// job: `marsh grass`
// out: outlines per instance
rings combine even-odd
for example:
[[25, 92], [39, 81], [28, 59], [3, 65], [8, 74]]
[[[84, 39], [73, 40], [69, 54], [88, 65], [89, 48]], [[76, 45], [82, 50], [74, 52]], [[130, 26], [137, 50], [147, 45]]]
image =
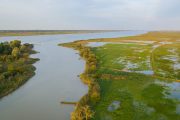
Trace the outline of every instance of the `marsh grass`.
[[[118, 38], [96, 39], [87, 40], [85, 41], [81, 40], [71, 43], [63, 44], [67, 47], [78, 49], [85, 45], [91, 52], [90, 53], [95, 55], [96, 61], [96, 67], [95, 71], [90, 74], [93, 76], [93, 81], [96, 81], [100, 89], [100, 100], [95, 104], [90, 104], [91, 110], [95, 112], [93, 120], [179, 120], [180, 118], [179, 109], [180, 99], [171, 97], [172, 93], [171, 89], [168, 85], [162, 84], [157, 84], [157, 81], [162, 81], [168, 84], [175, 81], [179, 79], [179, 70], [177, 66], [175, 70], [173, 66], [179, 64], [180, 54], [179, 40], [180, 38], [180, 32], [149, 32], [149, 33], [137, 36]], [[109, 111], [108, 108], [114, 101], [120, 101], [120, 107], [113, 111]], [[86, 46], [89, 42], [112, 42], [102, 45], [104, 46], [92, 47]], [[152, 71], [152, 75], [145, 74], [143, 71]], [[127, 43], [129, 44], [119, 44], [119, 42]], [[173, 59], [172, 56], [176, 56], [176, 60]], [[151, 41], [145, 43], [144, 41]], [[139, 73], [136, 71], [142, 71]], [[93, 91], [89, 91], [90, 94]]]

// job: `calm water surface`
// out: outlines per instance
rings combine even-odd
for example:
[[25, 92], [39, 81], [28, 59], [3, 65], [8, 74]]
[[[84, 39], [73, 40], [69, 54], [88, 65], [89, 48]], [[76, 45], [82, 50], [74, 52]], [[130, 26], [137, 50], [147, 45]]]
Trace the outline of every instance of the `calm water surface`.
[[79, 60], [79, 56], [76, 51], [71, 49], [57, 46], [58, 43], [70, 42], [72, 41], [85, 39], [100, 38], [115, 37], [135, 35], [145, 33], [144, 31], [124, 31], [120, 32], [95, 33], [83, 34], [50, 35], [38, 36], [29, 36], [7, 37], [1, 37], [0, 41], [8, 41], [16, 39], [22, 40], [23, 43], [28, 42], [26, 43], [31, 43], [35, 45], [35, 50], [41, 52], [32, 56], [40, 59], [41, 60], [34, 64], [37, 69], [36, 71], [36, 75], [32, 78], [24, 85], [14, 92], [0, 100], [0, 119], [3, 120], [70, 120], [70, 114], [73, 110], [75, 106], [68, 105], [64, 105], [60, 104], [60, 101], [77, 101], [85, 94], [86, 94], [88, 89], [86, 85], [83, 84], [77, 76], [78, 75], [83, 72], [85, 61]]

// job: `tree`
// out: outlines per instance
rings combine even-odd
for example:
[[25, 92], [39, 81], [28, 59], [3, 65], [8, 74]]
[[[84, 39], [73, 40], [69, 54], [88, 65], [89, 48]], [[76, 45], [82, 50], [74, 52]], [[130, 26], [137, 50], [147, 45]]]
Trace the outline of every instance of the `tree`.
[[0, 54], [3, 53], [4, 49], [3, 43], [0, 43]]
[[85, 116], [85, 120], [88, 120], [93, 117], [94, 113], [94, 111], [93, 113], [88, 105], [85, 105], [82, 109], [84, 112]]
[[86, 106], [82, 106], [78, 108], [73, 112], [71, 114], [71, 120], [90, 120], [90, 118], [92, 118], [94, 114], [94, 111], [93, 113], [88, 105], [84, 105]]
[[25, 45], [22, 45], [20, 48], [21, 53], [22, 52], [25, 52], [27, 48]]
[[11, 55], [16, 58], [18, 58], [20, 55], [20, 49], [17, 47], [15, 47], [12, 51]]
[[0, 73], [4, 71], [3, 63], [0, 62]]
[[11, 48], [20, 47], [21, 43], [21, 41], [17, 40], [12, 41], [10, 42], [10, 46]]
[[12, 49], [9, 44], [8, 42], [4, 42], [3, 45], [3, 54], [11, 54]]

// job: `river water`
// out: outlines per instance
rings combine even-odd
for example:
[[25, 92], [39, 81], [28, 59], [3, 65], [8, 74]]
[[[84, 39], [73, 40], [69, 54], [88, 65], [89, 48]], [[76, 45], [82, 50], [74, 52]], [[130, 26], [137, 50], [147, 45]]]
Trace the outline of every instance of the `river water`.
[[28, 36], [6, 37], [1, 37], [0, 41], [8, 41], [16, 39], [20, 40], [24, 43], [31, 43], [35, 45], [34, 50], [41, 52], [31, 56], [41, 60], [34, 64], [36, 68], [36, 75], [33, 77], [26, 83], [21, 87], [9, 95], [0, 100], [0, 120], [70, 120], [70, 114], [73, 110], [75, 106], [69, 105], [63, 105], [59, 103], [62, 101], [78, 101], [83, 95], [87, 93], [88, 89], [86, 85], [83, 84], [77, 76], [83, 72], [84, 66], [84, 61], [80, 59], [76, 51], [68, 48], [58, 46], [56, 45], [60, 43], [71, 42], [77, 40], [91, 39], [96, 38], [106, 38], [136, 35], [139, 34], [146, 33], [143, 31], [122, 31], [118, 32], [95, 33], [83, 34], [76, 34], [54, 35]]

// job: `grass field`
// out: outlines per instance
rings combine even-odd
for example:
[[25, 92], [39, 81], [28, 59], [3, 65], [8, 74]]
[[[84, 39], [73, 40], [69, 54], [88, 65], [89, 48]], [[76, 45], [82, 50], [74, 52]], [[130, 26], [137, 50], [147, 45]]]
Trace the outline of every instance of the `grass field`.
[[[166, 52], [172, 47], [161, 47], [154, 51], [154, 66], [152, 69], [151, 56], [151, 52], [153, 45], [126, 44], [107, 44], [101, 47], [93, 48], [93, 51], [97, 57], [98, 65], [97, 73], [101, 76], [98, 81], [101, 89], [101, 101], [93, 108], [96, 112], [95, 117], [96, 120], [107, 119], [120, 120], [155, 120], [166, 119], [175, 120], [179, 119], [179, 115], [176, 112], [176, 107], [178, 103], [175, 99], [169, 98], [166, 96], [171, 96], [172, 92], [168, 87], [161, 84], [157, 84], [156, 85], [157, 81], [162, 81], [163, 77], [168, 79], [169, 81], [179, 79], [179, 69], [174, 69], [173, 66], [178, 63], [173, 63], [173, 61], [164, 59], [163, 56], [169, 56], [170, 52]], [[108, 108], [114, 101], [118, 101], [121, 103], [119, 108], [113, 111], [109, 111]], [[176, 45], [172, 48], [180, 47]], [[157, 76], [161, 77], [161, 80], [156, 77]], [[178, 60], [179, 59], [180, 55], [177, 55]], [[108, 77], [109, 74], [112, 77]]]

